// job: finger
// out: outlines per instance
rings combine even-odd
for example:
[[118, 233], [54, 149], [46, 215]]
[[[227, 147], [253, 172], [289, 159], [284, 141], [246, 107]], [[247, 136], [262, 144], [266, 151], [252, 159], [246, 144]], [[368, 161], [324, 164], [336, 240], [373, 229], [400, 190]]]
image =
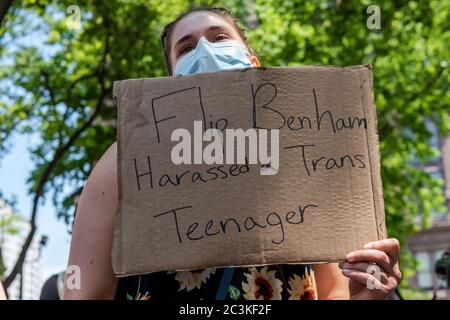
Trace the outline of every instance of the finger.
[[339, 264], [339, 268], [342, 269], [347, 269], [358, 270], [364, 272], [368, 269], [369, 266], [373, 266], [375, 265], [370, 263], [364, 262], [352, 263], [346, 262], [342, 262], [340, 263]]
[[348, 278], [357, 282], [365, 286], [369, 289], [375, 289], [383, 291], [384, 293], [388, 293], [390, 291], [388, 287], [383, 284], [382, 282], [372, 275], [367, 273], [354, 270], [343, 269], [342, 274]]
[[375, 263], [376, 264], [389, 273], [392, 269], [393, 265], [389, 256], [385, 252], [378, 250], [366, 249], [368, 250], [359, 250], [352, 252], [346, 256], [346, 262], [352, 263], [363, 262]]
[[383, 283], [386, 284], [388, 281], [388, 275], [377, 265], [370, 263], [363, 262], [353, 263], [349, 263], [345, 262], [347, 263], [342, 263], [338, 266], [343, 270], [348, 270], [359, 271], [367, 273], [372, 275]]
[[383, 251], [391, 257], [393, 261], [397, 262], [400, 248], [400, 245], [398, 240], [394, 238], [389, 238], [391, 239], [386, 239], [378, 241], [372, 242], [367, 243], [364, 247], [364, 249], [374, 249]]

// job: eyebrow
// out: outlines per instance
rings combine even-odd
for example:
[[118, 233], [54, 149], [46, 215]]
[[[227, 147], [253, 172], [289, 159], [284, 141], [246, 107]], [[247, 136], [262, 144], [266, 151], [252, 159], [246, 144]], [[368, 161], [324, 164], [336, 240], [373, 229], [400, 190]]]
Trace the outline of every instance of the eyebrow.
[[[187, 34], [178, 40], [174, 46], [175, 49], [179, 44], [180, 44], [185, 41], [190, 40], [193, 36], [193, 34]], [[216, 25], [208, 27], [207, 32], [208, 32], [216, 30], [222, 30], [227, 29], [226, 26], [219, 25]]]

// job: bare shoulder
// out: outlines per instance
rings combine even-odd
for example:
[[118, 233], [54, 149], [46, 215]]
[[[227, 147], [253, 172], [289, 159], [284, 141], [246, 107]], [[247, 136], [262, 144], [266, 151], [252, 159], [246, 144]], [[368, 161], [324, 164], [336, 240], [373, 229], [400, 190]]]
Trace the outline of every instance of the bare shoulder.
[[102, 196], [108, 195], [111, 197], [117, 197], [117, 142], [114, 142], [105, 152], [96, 164], [90, 175], [85, 187], [86, 191], [89, 191], [90, 194], [101, 193]]
[[93, 171], [92, 174], [101, 175], [105, 175], [109, 177], [114, 178], [116, 177], [117, 165], [117, 142], [114, 142], [105, 152], [95, 166]]
[[112, 161], [114, 166], [116, 166], [117, 154], [117, 142], [114, 142], [106, 151], [102, 157], [100, 161], [104, 160], [105, 161], [111, 162]]
[[[99, 215], [111, 217], [111, 218], [115, 216], [116, 205], [118, 197], [117, 186], [117, 144], [115, 141], [107, 150], [95, 165], [83, 189], [77, 209], [77, 220], [85, 218], [88, 219]], [[80, 218], [78, 219], [78, 214], [80, 214]]]

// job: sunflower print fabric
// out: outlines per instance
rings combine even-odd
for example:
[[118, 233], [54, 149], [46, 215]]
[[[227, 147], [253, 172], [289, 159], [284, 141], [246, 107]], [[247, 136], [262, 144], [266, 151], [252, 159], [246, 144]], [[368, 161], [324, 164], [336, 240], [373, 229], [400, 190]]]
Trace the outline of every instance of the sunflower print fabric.
[[187, 271], [168, 271], [120, 278], [116, 295], [116, 299], [123, 300], [214, 300], [218, 299], [233, 300], [317, 300], [317, 290], [312, 265], [274, 265], [272, 266], [264, 266], [239, 268], [210, 268]]

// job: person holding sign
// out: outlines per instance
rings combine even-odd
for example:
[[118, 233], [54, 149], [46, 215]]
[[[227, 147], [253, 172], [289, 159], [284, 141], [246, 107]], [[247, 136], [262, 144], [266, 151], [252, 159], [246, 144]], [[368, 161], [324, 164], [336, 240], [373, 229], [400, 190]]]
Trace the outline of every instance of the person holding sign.
[[[273, 265], [253, 267], [221, 268], [211, 268], [187, 271], [167, 271], [127, 277], [116, 279], [111, 264], [111, 252], [118, 195], [117, 166], [117, 145], [113, 144], [96, 165], [85, 186], [78, 205], [70, 253], [69, 266], [79, 266], [79, 286], [70, 285], [70, 278], [78, 275], [67, 275], [64, 298], [69, 299], [203, 299], [207, 300], [272, 299], [385, 299], [396, 287], [402, 276], [398, 265], [399, 243], [395, 238], [368, 243], [361, 249], [348, 254], [345, 262], [338, 264], [333, 263], [310, 265]], [[202, 8], [185, 12], [165, 28], [162, 37], [165, 56], [169, 74], [176, 76], [232, 69], [261, 66], [259, 60], [249, 45], [244, 32], [230, 13], [222, 8]]]

